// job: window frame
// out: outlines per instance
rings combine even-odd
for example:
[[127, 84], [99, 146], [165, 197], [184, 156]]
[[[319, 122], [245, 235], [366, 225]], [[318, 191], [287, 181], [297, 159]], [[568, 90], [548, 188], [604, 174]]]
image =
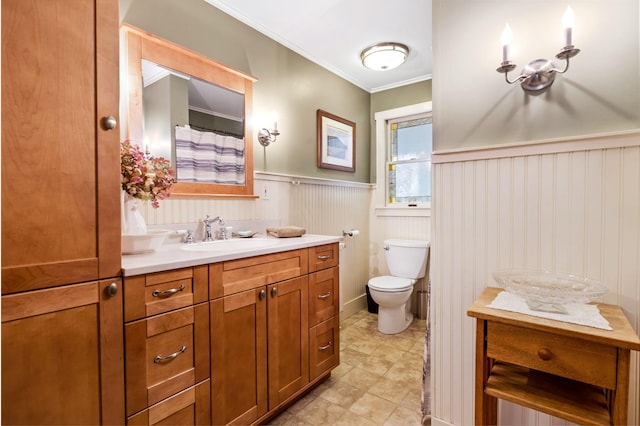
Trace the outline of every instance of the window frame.
[[417, 104], [378, 112], [374, 114], [376, 133], [376, 191], [374, 203], [375, 207], [375, 212], [377, 216], [430, 216], [431, 202], [416, 203], [415, 206], [409, 207], [408, 203], [403, 203], [389, 204], [387, 163], [389, 150], [388, 137], [389, 139], [388, 121], [414, 116], [426, 113], [432, 114], [432, 102], [425, 102]]

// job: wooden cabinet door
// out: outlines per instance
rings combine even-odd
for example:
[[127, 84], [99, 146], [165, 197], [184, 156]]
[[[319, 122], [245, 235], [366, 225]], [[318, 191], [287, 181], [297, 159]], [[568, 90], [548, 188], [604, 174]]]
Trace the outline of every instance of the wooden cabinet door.
[[308, 299], [308, 277], [304, 276], [272, 285], [267, 287], [268, 309], [268, 366], [269, 388], [269, 409], [273, 409], [287, 398], [302, 388], [309, 382]]
[[260, 287], [210, 301], [212, 405], [212, 424], [219, 425], [231, 423], [250, 424], [267, 411], [267, 347], [266, 288]]
[[[52, 288], [2, 297], [2, 420], [4, 424], [124, 424], [124, 400], [122, 294], [119, 280], [106, 280]], [[112, 297], [108, 291], [113, 283], [118, 287], [117, 293]]]
[[120, 275], [120, 233], [119, 130], [107, 130], [105, 116], [118, 118], [119, 72], [118, 2], [111, 0], [1, 0], [2, 100], [1, 188], [2, 218], [2, 293], [6, 294], [107, 278]]

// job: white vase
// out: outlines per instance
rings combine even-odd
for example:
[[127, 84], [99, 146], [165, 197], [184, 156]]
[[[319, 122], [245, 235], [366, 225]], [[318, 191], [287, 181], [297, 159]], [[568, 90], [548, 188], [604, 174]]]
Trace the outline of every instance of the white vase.
[[138, 235], [147, 233], [147, 226], [144, 218], [142, 215], [138, 205], [138, 200], [127, 194], [123, 190], [122, 197], [122, 234], [127, 235]]

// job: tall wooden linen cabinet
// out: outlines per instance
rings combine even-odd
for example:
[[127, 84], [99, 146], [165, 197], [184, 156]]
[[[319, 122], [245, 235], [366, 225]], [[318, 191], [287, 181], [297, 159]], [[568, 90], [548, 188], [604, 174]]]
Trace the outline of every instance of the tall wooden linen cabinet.
[[124, 420], [123, 332], [120, 251], [119, 133], [117, 129], [119, 72], [118, 0], [2, 0], [2, 142], [1, 154], [2, 224], [2, 422], [8, 424], [123, 424]]

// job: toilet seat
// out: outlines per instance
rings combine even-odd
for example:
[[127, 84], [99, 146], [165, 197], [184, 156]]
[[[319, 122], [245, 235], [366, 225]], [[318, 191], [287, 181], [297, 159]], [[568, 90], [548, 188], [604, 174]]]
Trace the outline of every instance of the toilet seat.
[[417, 280], [413, 279], [399, 277], [391, 276], [380, 276], [371, 279], [368, 283], [369, 288], [375, 290], [382, 292], [392, 293], [399, 292], [403, 292], [407, 290], [412, 289]]

